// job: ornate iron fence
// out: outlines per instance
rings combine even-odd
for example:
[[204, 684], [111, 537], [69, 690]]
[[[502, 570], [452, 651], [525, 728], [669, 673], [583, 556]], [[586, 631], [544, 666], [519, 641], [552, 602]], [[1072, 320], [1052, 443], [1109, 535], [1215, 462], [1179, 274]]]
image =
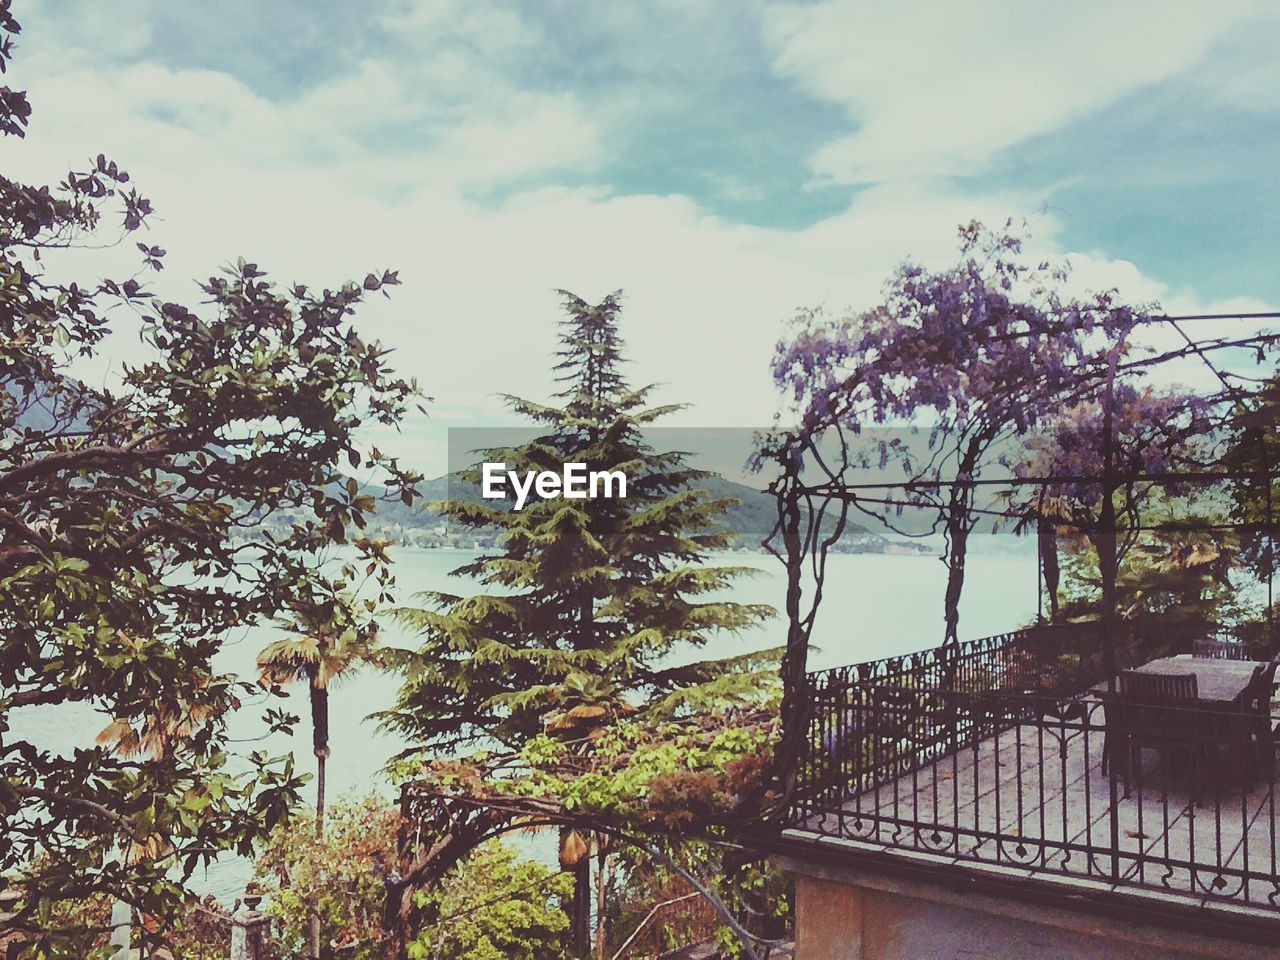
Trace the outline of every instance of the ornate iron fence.
[[1085, 689], [1105, 677], [1100, 632], [1095, 624], [1029, 628], [963, 643], [951, 649], [938, 648], [809, 674], [811, 709], [806, 753], [800, 758], [795, 796], [798, 810], [814, 810], [887, 778], [896, 777], [952, 748], [973, 730], [988, 730], [995, 721], [1011, 722], [1017, 718], [964, 709], [951, 693], [1068, 694]]
[[1106, 678], [1097, 655], [1097, 634], [1081, 629], [1021, 631], [942, 650], [811, 674], [809, 726], [790, 818], [793, 829], [1054, 877], [1070, 876], [1280, 910], [1274, 725], [1270, 710], [1162, 708], [1161, 723], [1141, 735], [1120, 729], [1119, 712], [1102, 691], [1089, 691]]

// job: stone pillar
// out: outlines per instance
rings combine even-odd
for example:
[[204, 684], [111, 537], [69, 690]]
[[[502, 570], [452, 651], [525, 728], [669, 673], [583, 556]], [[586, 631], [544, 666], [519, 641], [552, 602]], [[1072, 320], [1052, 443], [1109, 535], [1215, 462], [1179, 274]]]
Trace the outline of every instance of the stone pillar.
[[125, 960], [131, 956], [131, 939], [133, 920], [133, 914], [132, 907], [123, 901], [117, 899], [113, 904], [110, 918], [111, 930], [109, 941], [110, 945], [113, 949], [112, 955], [113, 959]]
[[237, 912], [231, 919], [231, 938], [229, 960], [264, 960], [267, 954], [270, 918], [262, 912], [245, 908]]
[[863, 960], [867, 955], [863, 941], [864, 901], [865, 892], [858, 887], [797, 873], [795, 877], [795, 960]]

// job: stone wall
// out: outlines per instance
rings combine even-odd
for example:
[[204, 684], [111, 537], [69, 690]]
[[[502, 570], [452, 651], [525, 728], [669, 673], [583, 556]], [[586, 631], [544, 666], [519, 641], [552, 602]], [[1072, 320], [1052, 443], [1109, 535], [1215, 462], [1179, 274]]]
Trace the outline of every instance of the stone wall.
[[974, 893], [862, 871], [831, 870], [788, 858], [778, 858], [796, 876], [795, 960], [1259, 960], [1280, 958], [1280, 947], [1265, 947], [1079, 911]]

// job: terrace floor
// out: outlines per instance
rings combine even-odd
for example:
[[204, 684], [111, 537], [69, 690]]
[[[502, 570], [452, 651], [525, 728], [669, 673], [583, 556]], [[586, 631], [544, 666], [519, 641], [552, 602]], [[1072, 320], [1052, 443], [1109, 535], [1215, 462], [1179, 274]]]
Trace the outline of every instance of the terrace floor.
[[829, 842], [1066, 884], [1152, 896], [1199, 906], [1280, 916], [1279, 789], [1273, 777], [1248, 788], [1219, 763], [1200, 761], [1199, 770], [1174, 773], [1155, 750], [1142, 751], [1143, 769], [1126, 798], [1122, 779], [1116, 782], [1113, 808], [1111, 778], [1102, 772], [1103, 729], [1085, 724], [1075, 729], [1027, 722], [944, 755], [860, 795], [830, 798], [788, 832], [795, 839]]

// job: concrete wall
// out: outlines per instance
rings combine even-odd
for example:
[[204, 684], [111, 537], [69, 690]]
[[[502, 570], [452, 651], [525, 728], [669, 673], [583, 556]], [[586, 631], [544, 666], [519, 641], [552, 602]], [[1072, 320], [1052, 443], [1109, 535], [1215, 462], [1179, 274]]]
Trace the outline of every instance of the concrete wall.
[[796, 874], [796, 960], [1022, 960], [1259, 960], [1280, 958], [1280, 945], [1273, 949], [1149, 926], [1059, 908], [1039, 906], [861, 873], [855, 877], [833, 876], [831, 870], [805, 869], [803, 864], [785, 862]]

